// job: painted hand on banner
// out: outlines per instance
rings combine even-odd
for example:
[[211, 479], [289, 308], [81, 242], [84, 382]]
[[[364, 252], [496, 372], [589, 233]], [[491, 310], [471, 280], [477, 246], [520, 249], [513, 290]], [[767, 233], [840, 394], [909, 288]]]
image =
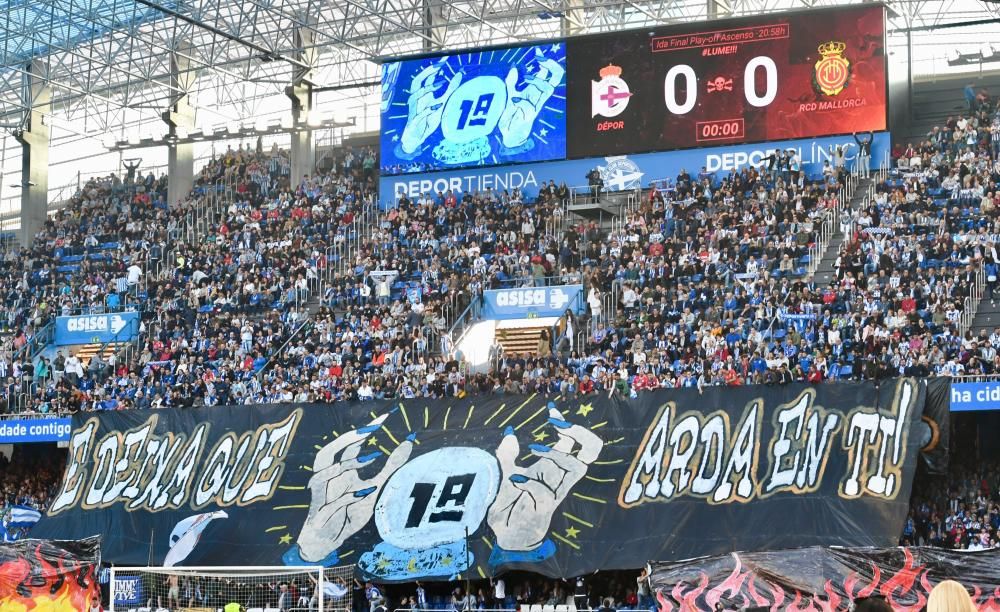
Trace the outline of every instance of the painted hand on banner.
[[539, 444], [530, 444], [530, 454], [538, 459], [526, 466], [516, 465], [522, 450], [512, 427], [508, 429], [496, 452], [502, 472], [499, 492], [488, 513], [488, 524], [495, 534], [498, 547], [508, 551], [535, 551], [546, 544], [546, 536], [555, 510], [568, 495], [573, 487], [586, 475], [588, 468], [598, 457], [603, 447], [603, 442], [596, 434], [581, 426], [565, 421], [561, 412], [549, 403], [549, 423], [555, 427], [558, 437], [557, 442], [551, 447]]
[[[562, 81], [565, 70], [553, 59], [540, 59], [537, 73], [525, 76], [525, 86], [520, 90], [516, 89], [519, 79], [518, 67], [512, 67], [505, 78], [508, 102], [501, 116], [498, 125], [504, 147], [513, 148], [523, 145], [530, 137], [535, 120], [548, 100]], [[542, 53], [536, 49], [536, 55], [541, 57]]]
[[408, 102], [408, 117], [400, 141], [400, 149], [406, 156], [416, 153], [426, 139], [440, 126], [445, 104], [454, 91], [461, 85], [464, 75], [460, 72], [452, 76], [447, 88], [439, 97], [434, 92], [442, 85], [437, 79], [446, 64], [442, 61], [431, 65], [425, 68], [415, 76], [411, 84]]
[[[412, 451], [414, 435], [409, 437], [393, 450], [378, 473], [366, 480], [359, 474], [360, 470], [382, 457], [383, 453], [379, 451], [359, 456], [360, 451], [371, 434], [381, 428], [388, 415], [384, 414], [374, 419], [368, 425], [342, 435], [325, 446], [317, 453], [309, 486], [312, 498], [308, 513], [297, 541], [299, 558], [306, 563], [329, 565], [335, 562], [336, 552], [339, 546], [363, 527], [371, 518], [379, 491], [392, 474], [407, 462]], [[291, 560], [286, 553], [286, 564], [291, 564]]]

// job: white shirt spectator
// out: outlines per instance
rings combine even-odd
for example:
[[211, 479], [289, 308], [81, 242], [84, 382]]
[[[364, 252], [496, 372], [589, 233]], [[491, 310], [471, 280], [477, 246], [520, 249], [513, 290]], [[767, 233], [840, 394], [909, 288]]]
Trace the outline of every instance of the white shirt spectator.
[[142, 276], [143, 272], [141, 268], [137, 264], [133, 263], [127, 269], [127, 281], [129, 286], [134, 286], [138, 284]]

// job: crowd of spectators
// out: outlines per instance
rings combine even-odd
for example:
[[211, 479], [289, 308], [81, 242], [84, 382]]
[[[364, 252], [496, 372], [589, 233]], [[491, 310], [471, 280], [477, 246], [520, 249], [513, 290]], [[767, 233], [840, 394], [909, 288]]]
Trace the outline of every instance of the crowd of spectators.
[[996, 548], [1000, 543], [1000, 464], [997, 460], [996, 447], [988, 433], [995, 427], [995, 420], [988, 414], [958, 414], [951, 415], [951, 443], [948, 474], [937, 476], [918, 470], [910, 499], [910, 509], [900, 537], [900, 545], [920, 545], [962, 550], [979, 550]]
[[10, 524], [11, 517], [10, 512], [15, 506], [44, 510], [55, 495], [61, 478], [65, 459], [65, 453], [28, 453], [21, 449], [15, 449], [12, 455], [0, 454], [0, 530], [3, 536], [0, 541], [20, 539], [31, 530], [27, 525], [19, 527]]
[[987, 297], [992, 300], [998, 272], [996, 215], [1000, 201], [1000, 112], [986, 99], [968, 116], [951, 118], [918, 146], [905, 149], [888, 175], [876, 183], [876, 195], [837, 218], [846, 236], [829, 283], [821, 285], [803, 271], [808, 245], [814, 241], [817, 226], [842, 194], [842, 157], [835, 155], [834, 173], [815, 185], [792, 172], [766, 173], [748, 168], [714, 181], [681, 175], [671, 189], [656, 189], [626, 222], [622, 233], [605, 238], [572, 229], [566, 239], [579, 251], [590, 290], [590, 312], [602, 314], [602, 293], [618, 300], [618, 319], [598, 318], [583, 347], [566, 337], [554, 348], [556, 359], [501, 357], [500, 377], [539, 379], [564, 392], [614, 391], [629, 394], [652, 388], [713, 385], [778, 384], [792, 381], [992, 373], [997, 371], [1000, 332], [962, 333], [962, 316], [979, 275], [987, 283]]
[[[993, 240], [998, 205], [1000, 115], [988, 99], [964, 116], [952, 118], [914, 145], [899, 148], [894, 167], [861, 207], [845, 206], [850, 156], [834, 149], [821, 177], [807, 177], [794, 153], [776, 156], [774, 163], [716, 174], [686, 172], [652, 185], [613, 230], [567, 218], [568, 187], [550, 182], [529, 202], [519, 190], [399, 195], [388, 210], [378, 212], [374, 152], [348, 151], [328, 171], [291, 181], [287, 154], [277, 149], [229, 149], [201, 170], [191, 196], [183, 202], [166, 202], [166, 178], [136, 173], [92, 181], [64, 208], [50, 218], [31, 244], [4, 253], [0, 277], [7, 334], [0, 358], [3, 404], [7, 411], [71, 412], [80, 410], [275, 402], [459, 396], [469, 393], [637, 393], [653, 388], [693, 387], [995, 372], [1000, 333], [963, 334], [963, 315], [978, 277], [992, 300], [1000, 266]], [[495, 345], [489, 371], [471, 373], [454, 345], [450, 326], [490, 288], [584, 283], [587, 295], [585, 314], [567, 313], [533, 354], [506, 354]], [[53, 315], [127, 308], [142, 311], [136, 347], [82, 361], [69, 352], [26, 360], [33, 338]], [[829, 282], [819, 283], [810, 274], [810, 251], [824, 222], [836, 222], [846, 235]]]
[[[524, 572], [510, 572], [494, 579], [465, 582], [445, 582], [385, 585], [385, 593], [377, 592], [390, 609], [417, 611], [424, 609], [469, 612], [487, 610], [517, 610], [524, 606], [574, 606], [579, 610], [653, 610], [657, 607], [653, 596], [647, 568], [638, 572], [622, 571], [602, 571], [591, 575], [565, 579], [548, 579], [536, 574]], [[353, 612], [365, 612], [369, 610], [370, 596], [360, 584], [356, 584], [352, 600]]]

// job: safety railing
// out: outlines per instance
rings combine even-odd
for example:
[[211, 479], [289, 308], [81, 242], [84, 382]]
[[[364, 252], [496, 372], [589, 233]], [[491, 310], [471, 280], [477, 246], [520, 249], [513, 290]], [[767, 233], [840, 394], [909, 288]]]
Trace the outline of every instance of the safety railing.
[[953, 382], [961, 383], [978, 382], [995, 382], [1000, 381], [1000, 374], [981, 374], [979, 375], [963, 375], [951, 377]]
[[277, 350], [272, 353], [258, 371], [254, 373], [254, 378], [260, 380], [264, 374], [282, 354], [286, 351], [292, 342], [306, 331], [312, 327], [312, 319], [308, 313], [304, 313], [302, 322], [296, 327], [285, 341], [281, 344]]
[[970, 329], [978, 311], [979, 305], [983, 299], [986, 283], [986, 271], [981, 259], [977, 264], [977, 268], [975, 272], [973, 284], [970, 288], [969, 295], [964, 297], [962, 310], [959, 323], [959, 337], [964, 337], [965, 333]]
[[809, 262], [806, 268], [809, 275], [813, 274], [818, 267], [828, 248], [831, 240], [836, 232], [840, 214], [845, 208], [849, 208], [858, 183], [858, 177], [851, 173], [845, 182], [844, 188], [833, 207], [828, 209], [821, 222], [814, 241], [808, 250]]
[[[118, 362], [129, 362], [137, 351], [141, 343], [141, 333], [142, 327], [139, 319], [137, 317], [103, 343], [95, 355], [104, 359], [108, 350], [110, 349]], [[125, 341], [120, 340], [123, 334], [132, 334], [132, 337]]]
[[26, 344], [15, 352], [11, 360], [12, 363], [19, 359], [23, 362], [34, 359], [54, 339], [55, 321], [50, 321], [29, 338]]
[[458, 348], [469, 331], [481, 317], [481, 308], [482, 300], [481, 296], [475, 295], [466, 307], [455, 319], [451, 324], [446, 332], [448, 336], [452, 341], [454, 348]]

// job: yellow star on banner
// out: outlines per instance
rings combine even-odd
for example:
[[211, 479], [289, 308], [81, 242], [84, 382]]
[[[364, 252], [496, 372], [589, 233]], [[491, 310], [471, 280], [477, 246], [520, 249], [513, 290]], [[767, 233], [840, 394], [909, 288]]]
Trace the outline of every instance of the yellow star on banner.
[[388, 568], [391, 564], [390, 560], [384, 557], [383, 557], [376, 563], [378, 570], [384, 570]]
[[595, 409], [591, 403], [586, 404], [581, 404], [576, 414], [586, 417], [586, 416]]
[[548, 437], [548, 433], [544, 431], [542, 431], [537, 434], [535, 434], [534, 439], [537, 442], [542, 442]]
[[441, 562], [444, 567], [448, 567], [452, 564], [453, 560], [453, 558], [449, 555], [444, 557], [441, 561]]
[[378, 443], [377, 439], [373, 436], [368, 439], [368, 440], [367, 444], [370, 446], [374, 446], [378, 444]]
[[411, 573], [415, 572], [417, 567], [416, 564], [416, 560], [414, 556], [414, 558], [410, 558], [408, 563], [407, 566], [407, 570], [410, 574]]
[[571, 538], [576, 539], [580, 531], [580, 530], [572, 526], [566, 528], [566, 531], [565, 531], [567, 538]]
[[285, 534], [279, 538], [279, 543], [283, 545], [288, 544], [292, 541], [292, 538], [290, 534]]

